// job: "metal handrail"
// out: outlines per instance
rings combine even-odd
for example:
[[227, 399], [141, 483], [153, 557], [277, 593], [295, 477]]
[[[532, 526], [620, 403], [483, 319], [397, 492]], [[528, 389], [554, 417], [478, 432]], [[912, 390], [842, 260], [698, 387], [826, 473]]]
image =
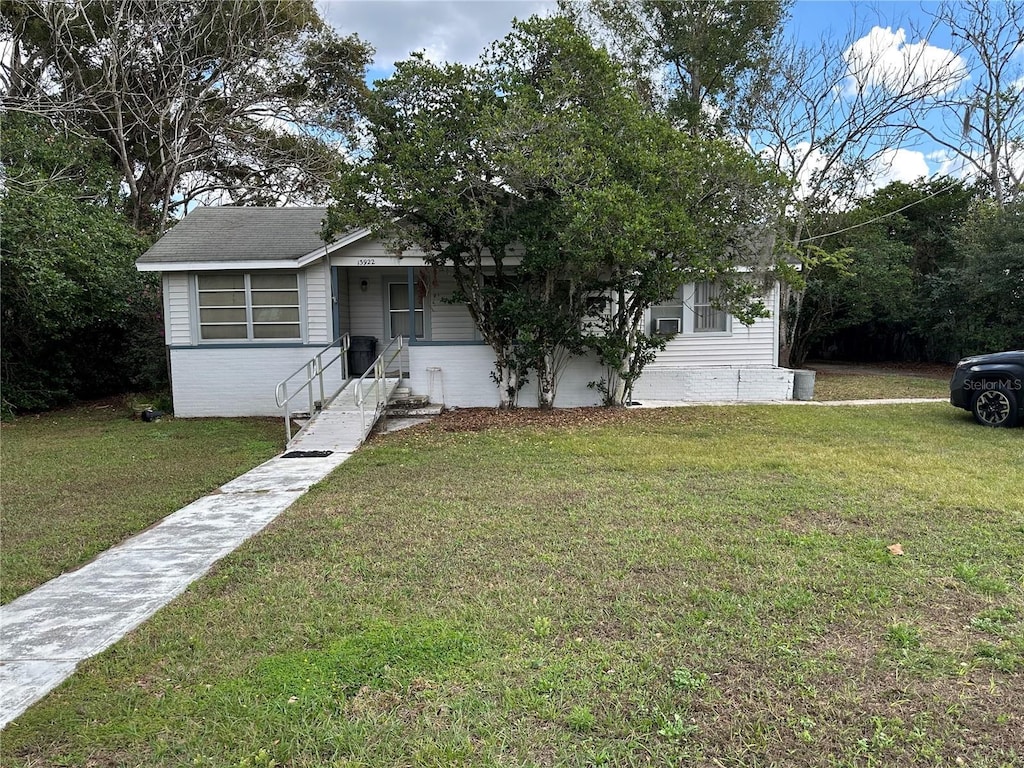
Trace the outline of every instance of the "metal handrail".
[[[287, 443], [292, 441], [291, 420], [291, 401], [305, 389], [308, 395], [308, 415], [313, 415], [317, 401], [321, 408], [338, 394], [348, 381], [347, 354], [350, 347], [350, 335], [346, 333], [338, 337], [292, 374], [280, 382], [275, 389], [275, 400], [278, 407], [283, 408]], [[341, 359], [342, 369], [341, 384], [329, 397], [325, 397], [324, 372]], [[303, 373], [308, 376], [289, 396], [288, 386], [292, 379]], [[318, 382], [319, 401], [314, 400], [314, 390], [312, 385], [314, 381]], [[338, 350], [325, 364], [323, 355], [336, 348]]]
[[360, 409], [363, 432], [367, 431], [365, 409], [366, 393], [363, 387], [366, 379], [372, 372], [373, 378], [372, 388], [375, 392], [376, 396], [374, 419], [382, 406], [386, 408], [388, 399], [388, 393], [385, 384], [387, 368], [398, 358], [398, 376], [399, 382], [404, 377], [401, 356], [403, 345], [403, 337], [397, 336], [387, 345], [374, 362], [359, 378], [354, 385], [356, 394], [356, 402]]

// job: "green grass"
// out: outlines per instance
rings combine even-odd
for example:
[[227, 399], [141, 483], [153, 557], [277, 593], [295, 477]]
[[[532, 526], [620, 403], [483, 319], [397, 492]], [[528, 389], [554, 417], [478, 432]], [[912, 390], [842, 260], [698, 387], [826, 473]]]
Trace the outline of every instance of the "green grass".
[[948, 378], [943, 379], [919, 376], [892, 374], [875, 374], [839, 373], [818, 371], [815, 378], [814, 399], [819, 401], [891, 398], [949, 398], [949, 385]]
[[[377, 439], [153, 619], [95, 660], [4, 731], [1, 763], [6, 766], [680, 766], [1020, 766], [1024, 758], [1024, 495], [1019, 491], [1024, 439], [1020, 430], [983, 430], [948, 405], [829, 409], [745, 407], [563, 414], [526, 427], [485, 428], [456, 414], [415, 430]], [[897, 541], [906, 554], [894, 557], [885, 547]]]
[[284, 444], [281, 421], [265, 419], [166, 419], [152, 424], [130, 419], [128, 410], [94, 406], [23, 417], [1, 426], [2, 492], [0, 566], [0, 601], [6, 602], [67, 570], [79, 566], [102, 551], [274, 455]]

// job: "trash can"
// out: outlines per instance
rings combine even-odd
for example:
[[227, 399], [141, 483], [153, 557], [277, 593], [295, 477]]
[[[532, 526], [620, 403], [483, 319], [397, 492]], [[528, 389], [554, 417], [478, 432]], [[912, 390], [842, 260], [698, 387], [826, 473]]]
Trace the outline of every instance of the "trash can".
[[794, 377], [793, 400], [808, 401], [813, 400], [814, 394], [815, 377], [816, 373], [814, 370], [794, 370]]
[[348, 366], [349, 376], [360, 376], [372, 366], [377, 356], [376, 349], [378, 341], [376, 337], [368, 336], [351, 336], [348, 354]]

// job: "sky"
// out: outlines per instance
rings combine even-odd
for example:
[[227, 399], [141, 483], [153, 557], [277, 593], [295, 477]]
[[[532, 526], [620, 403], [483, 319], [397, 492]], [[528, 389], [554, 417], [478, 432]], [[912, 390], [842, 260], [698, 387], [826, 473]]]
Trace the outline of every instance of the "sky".
[[[423, 50], [431, 60], [473, 62], [487, 44], [506, 35], [514, 17], [524, 18], [553, 9], [556, 3], [543, 0], [322, 0], [320, 7], [326, 19], [343, 33], [356, 32], [377, 49], [370, 78], [388, 76], [395, 62], [406, 58], [411, 51]], [[802, 42], [813, 43], [824, 37], [887, 52], [893, 60], [901, 59], [908, 50], [924, 49], [923, 60], [935, 66], [955, 68], [959, 65], [948, 50], [951, 42], [939, 33], [928, 33], [928, 9], [938, 5], [933, 2], [887, 2], [857, 3], [844, 0], [798, 0], [793, 7], [785, 31]], [[956, 172], [936, 147], [918, 145], [911, 147], [888, 147], [877, 168], [873, 188], [897, 180], [909, 182], [938, 173]]]

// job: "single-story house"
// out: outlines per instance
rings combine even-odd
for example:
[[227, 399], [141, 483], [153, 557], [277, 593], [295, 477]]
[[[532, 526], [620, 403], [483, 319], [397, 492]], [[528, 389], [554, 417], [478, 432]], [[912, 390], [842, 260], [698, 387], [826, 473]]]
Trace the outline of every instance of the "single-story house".
[[[351, 231], [326, 244], [319, 238], [325, 207], [264, 208], [223, 206], [194, 209], [137, 260], [137, 269], [162, 273], [165, 333], [169, 356], [175, 414], [179, 417], [280, 415], [275, 399], [275, 386], [341, 335], [378, 339], [380, 349], [396, 336], [404, 336], [403, 369], [410, 392], [451, 407], [496, 406], [499, 396], [491, 375], [495, 358], [482, 340], [465, 306], [451, 303], [455, 280], [442, 268], [431, 268], [421, 252], [409, 250], [397, 256], [367, 230]], [[675, 333], [634, 386], [635, 400], [712, 401], [765, 401], [791, 399], [794, 372], [778, 366], [779, 330], [777, 289], [765, 298], [772, 315], [747, 327], [712, 306], [713, 287], [706, 284], [685, 285], [673, 300], [652, 309], [647, 320], [653, 332]], [[587, 383], [600, 379], [603, 371], [594, 359], [572, 359], [558, 383], [556, 406], [598, 405], [601, 395]], [[521, 405], [536, 404], [536, 391], [529, 383], [518, 398]]]

